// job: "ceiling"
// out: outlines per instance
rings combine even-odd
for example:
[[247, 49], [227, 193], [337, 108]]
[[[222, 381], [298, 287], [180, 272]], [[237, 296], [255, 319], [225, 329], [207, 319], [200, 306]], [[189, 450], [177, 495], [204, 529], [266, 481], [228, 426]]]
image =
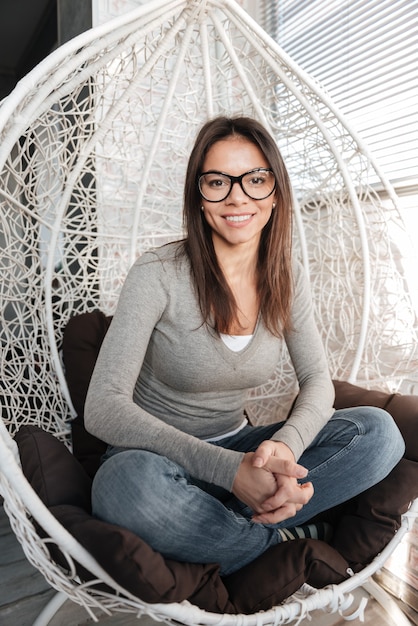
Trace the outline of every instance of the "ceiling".
[[58, 38], [57, 31], [57, 0], [0, 0], [0, 99], [4, 98], [13, 88], [20, 79], [52, 50], [56, 47]]

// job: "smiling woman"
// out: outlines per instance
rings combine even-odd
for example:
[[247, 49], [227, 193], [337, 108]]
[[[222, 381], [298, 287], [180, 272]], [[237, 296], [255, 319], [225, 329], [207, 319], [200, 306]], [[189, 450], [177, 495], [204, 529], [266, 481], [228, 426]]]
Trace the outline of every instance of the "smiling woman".
[[[167, 558], [196, 563], [219, 563], [221, 575], [231, 574], [288, 539], [324, 536], [325, 529], [309, 522], [320, 513], [350, 499], [383, 479], [400, 459], [404, 449], [402, 437], [388, 412], [368, 407], [333, 411], [334, 392], [322, 343], [314, 320], [308, 283], [300, 265], [291, 254], [291, 189], [285, 166], [273, 138], [261, 124], [250, 117], [221, 117], [204, 123], [191, 152], [185, 180], [184, 212], [187, 229], [186, 238], [146, 253], [132, 266], [124, 285], [113, 321], [104, 341], [93, 374], [85, 406], [86, 426], [91, 433], [109, 444], [107, 455], [92, 484], [93, 513], [102, 520], [130, 529]], [[273, 378], [284, 344], [289, 352], [301, 392], [287, 420], [255, 427], [248, 422], [245, 407], [248, 390]], [[229, 336], [248, 336], [238, 350], [231, 350]]]

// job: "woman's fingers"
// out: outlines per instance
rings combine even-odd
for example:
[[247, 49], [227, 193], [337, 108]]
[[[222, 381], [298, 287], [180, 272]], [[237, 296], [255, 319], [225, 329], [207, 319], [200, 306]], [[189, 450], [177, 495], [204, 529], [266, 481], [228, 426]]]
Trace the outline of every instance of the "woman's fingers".
[[266, 500], [261, 507], [264, 511], [256, 513], [253, 517], [253, 521], [266, 524], [274, 524], [291, 518], [307, 504], [313, 495], [314, 491], [312, 483], [305, 483], [302, 485], [297, 484], [296, 488], [290, 493], [282, 488], [273, 496]]

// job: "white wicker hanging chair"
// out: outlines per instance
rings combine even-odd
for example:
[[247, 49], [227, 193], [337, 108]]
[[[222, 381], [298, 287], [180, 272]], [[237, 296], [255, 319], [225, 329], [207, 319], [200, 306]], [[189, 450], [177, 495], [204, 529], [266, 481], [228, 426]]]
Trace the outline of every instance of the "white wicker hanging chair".
[[[315, 307], [333, 377], [380, 388], [398, 388], [416, 366], [418, 358], [416, 322], [391, 233], [403, 227], [396, 205], [396, 196], [367, 150], [318, 85], [303, 72], [233, 0], [155, 0], [125, 16], [83, 34], [54, 52], [22, 80], [0, 108], [0, 159], [1, 383], [0, 491], [13, 528], [29, 560], [61, 594], [38, 620], [43, 625], [66, 597], [85, 607], [94, 620], [96, 612], [146, 614], [168, 623], [250, 626], [296, 623], [315, 609], [346, 612], [352, 603], [351, 591], [366, 581], [382, 565], [410, 527], [417, 513], [414, 507], [404, 516], [402, 527], [382, 554], [367, 568], [341, 584], [318, 591], [305, 586], [302, 593], [270, 611], [247, 616], [209, 614], [187, 603], [148, 605], [121, 589], [45, 508], [22, 475], [13, 436], [20, 425], [35, 424], [69, 442], [69, 423], [75, 415], [64, 376], [59, 348], [64, 328], [71, 316], [98, 308], [111, 315], [128, 268], [144, 250], [182, 236], [182, 187], [188, 155], [199, 126], [213, 115], [243, 113], [260, 119], [275, 136], [289, 170], [295, 192], [295, 245], [310, 275]], [[284, 354], [279, 397], [274, 383], [254, 391], [248, 405], [254, 419], [261, 419], [261, 413], [286, 411], [295, 393], [292, 370]], [[114, 590], [113, 594], [79, 582], [74, 574], [73, 559]], [[58, 543], [70, 563], [68, 573], [51, 560], [47, 541]], [[51, 537], [43, 540], [32, 525], [34, 518]], [[377, 191], [385, 190], [389, 201], [383, 206]]]

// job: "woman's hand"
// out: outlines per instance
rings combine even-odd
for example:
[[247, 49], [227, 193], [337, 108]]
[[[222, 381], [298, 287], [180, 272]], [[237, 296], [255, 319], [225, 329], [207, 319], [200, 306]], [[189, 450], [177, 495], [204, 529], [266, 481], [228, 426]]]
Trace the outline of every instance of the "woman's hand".
[[245, 454], [236, 474], [232, 489], [233, 494], [240, 500], [249, 506], [255, 513], [263, 513], [262, 504], [277, 492], [277, 485], [275, 477], [273, 473], [267, 469], [257, 467], [254, 462], [255, 457], [254, 453], [250, 452]]
[[253, 521], [266, 524], [278, 523], [294, 516], [311, 498], [313, 494], [313, 485], [309, 482], [300, 485], [296, 480], [307, 476], [307, 470], [295, 462], [293, 454], [289, 448], [283, 443], [270, 440], [261, 443], [255, 453], [246, 453], [238, 471], [233, 486], [233, 494], [247, 504], [255, 513]]

